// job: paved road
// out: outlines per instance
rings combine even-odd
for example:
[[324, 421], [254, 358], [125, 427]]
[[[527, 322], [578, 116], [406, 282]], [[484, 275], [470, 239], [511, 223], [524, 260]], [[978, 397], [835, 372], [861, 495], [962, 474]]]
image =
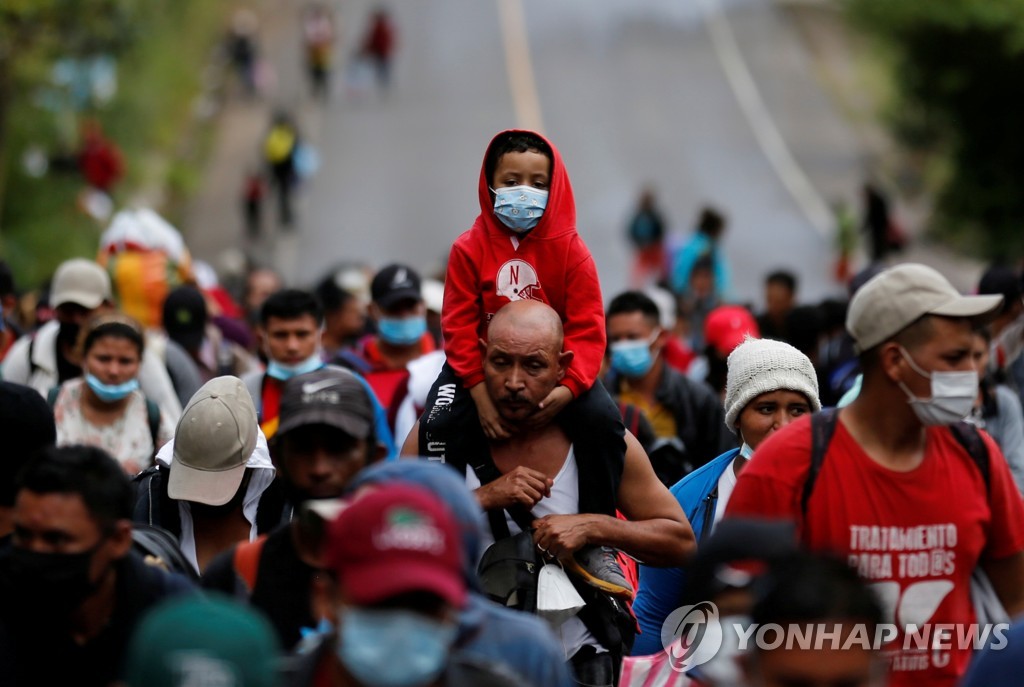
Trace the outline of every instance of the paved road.
[[[298, 106], [303, 124], [322, 155], [323, 166], [301, 200], [302, 222], [297, 233], [265, 242], [260, 251], [297, 283], [309, 282], [341, 259], [362, 259], [374, 264], [400, 259], [428, 272], [441, 264], [453, 239], [471, 223], [477, 211], [476, 180], [484, 147], [492, 134], [530, 115], [529, 98], [534, 94], [545, 130], [561, 149], [575, 188], [580, 230], [595, 256], [607, 298], [626, 286], [630, 259], [622, 231], [640, 185], [654, 183], [673, 231], [685, 234], [700, 205], [707, 200], [726, 209], [732, 224], [725, 243], [734, 268], [736, 296], [760, 305], [760, 279], [770, 268], [787, 267], [799, 272], [803, 298], [814, 299], [836, 291], [830, 279], [830, 241], [809, 220], [769, 159], [723, 69], [721, 47], [712, 38], [701, 4], [670, 0], [521, 0], [535, 91], [520, 88], [513, 97], [503, 39], [502, 9], [518, 9], [520, 0], [441, 0], [429, 3], [392, 3], [402, 42], [395, 67], [395, 88], [389, 97], [351, 98], [339, 81], [333, 101], [322, 109], [305, 101], [301, 81], [282, 81], [282, 99]], [[705, 0], [725, 2], [725, 18], [771, 118], [796, 161], [823, 198], [854, 197], [862, 169], [855, 140], [818, 85], [811, 62], [797, 34], [771, 0]], [[367, 0], [346, 1], [342, 19], [346, 53], [355, 43], [373, 3]], [[279, 69], [297, 68], [298, 48], [291, 48]], [[516, 58], [512, 70], [524, 75], [522, 60]]]

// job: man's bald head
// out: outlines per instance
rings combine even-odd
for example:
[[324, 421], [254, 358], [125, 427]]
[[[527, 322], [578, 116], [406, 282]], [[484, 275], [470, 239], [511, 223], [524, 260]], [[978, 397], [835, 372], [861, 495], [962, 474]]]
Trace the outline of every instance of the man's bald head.
[[564, 336], [561, 319], [551, 307], [539, 301], [522, 300], [511, 302], [501, 308], [493, 317], [488, 327], [488, 340], [501, 339], [510, 335], [522, 340], [527, 340], [534, 346], [551, 350], [557, 353], [562, 351]]
[[562, 380], [573, 357], [571, 352], [563, 351], [563, 331], [560, 319], [553, 309], [539, 301], [517, 301], [504, 305], [493, 318], [488, 328], [488, 341], [480, 341], [483, 358], [484, 383], [489, 396], [505, 421], [515, 424], [528, 420], [540, 404]]

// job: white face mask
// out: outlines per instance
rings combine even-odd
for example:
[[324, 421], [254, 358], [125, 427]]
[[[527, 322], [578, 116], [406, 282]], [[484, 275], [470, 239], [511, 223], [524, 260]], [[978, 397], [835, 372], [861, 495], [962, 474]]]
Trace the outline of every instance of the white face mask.
[[737, 627], [743, 628], [743, 632], [747, 637], [747, 651], [753, 643], [752, 637], [745, 634], [751, 623], [750, 617], [740, 615], [722, 616], [720, 622], [722, 630], [722, 646], [712, 659], [694, 669], [693, 673], [695, 677], [699, 677], [702, 683], [714, 687], [735, 687], [743, 684], [743, 673], [737, 659], [744, 653], [740, 648], [741, 644], [740, 632]]
[[926, 372], [917, 365], [907, 351], [901, 346], [901, 352], [916, 373], [930, 380], [931, 398], [921, 398], [914, 396], [902, 382], [897, 382], [908, 398], [908, 402], [920, 421], [927, 426], [949, 425], [962, 420], [971, 412], [979, 392], [979, 382], [977, 374], [974, 370], [958, 372]]

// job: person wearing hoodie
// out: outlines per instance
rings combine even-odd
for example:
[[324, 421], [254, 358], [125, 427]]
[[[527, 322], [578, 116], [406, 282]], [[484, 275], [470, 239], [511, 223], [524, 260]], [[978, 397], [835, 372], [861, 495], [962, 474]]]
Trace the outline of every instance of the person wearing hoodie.
[[258, 425], [253, 401], [241, 379], [224, 375], [210, 380], [191, 399], [178, 423], [173, 439], [158, 452], [155, 466], [136, 476], [136, 502], [133, 521], [163, 528], [177, 537], [181, 550], [200, 576], [217, 554], [240, 541], [250, 541], [285, 521], [290, 514], [284, 490], [275, 480], [276, 471], [271, 459], [266, 439]]
[[538, 300], [554, 308], [564, 324], [565, 350], [574, 354], [564, 379], [539, 405], [530, 422], [537, 427], [548, 423], [566, 407], [570, 408], [560, 420], [570, 438], [584, 431], [606, 433], [607, 462], [621, 466], [625, 452], [625, 431], [618, 408], [598, 380], [606, 345], [603, 301], [594, 260], [577, 231], [574, 198], [569, 178], [557, 149], [545, 138], [531, 131], [511, 130], [498, 134], [487, 148], [479, 178], [478, 195], [481, 211], [471, 229], [461, 235], [451, 247], [445, 284], [442, 330], [447, 362], [430, 392], [420, 428], [420, 445], [428, 457], [441, 459], [449, 439], [459, 434], [474, 408], [487, 438], [494, 440], [509, 439], [514, 427], [501, 417], [485, 389], [481, 343], [491, 318], [503, 306], [513, 301]]

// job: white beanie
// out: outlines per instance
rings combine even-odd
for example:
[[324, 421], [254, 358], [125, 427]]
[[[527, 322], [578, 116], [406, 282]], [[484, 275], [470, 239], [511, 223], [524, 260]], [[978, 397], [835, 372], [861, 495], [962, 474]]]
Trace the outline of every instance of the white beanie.
[[818, 383], [816, 373], [811, 362], [807, 356], [787, 343], [766, 339], [756, 339], [748, 337], [729, 354], [727, 365], [726, 397], [724, 403], [726, 415], [725, 420], [728, 427], [734, 431], [738, 417], [748, 403], [762, 394], [779, 390], [788, 390], [803, 394], [808, 400], [813, 412], [820, 411], [821, 405], [818, 395]]

